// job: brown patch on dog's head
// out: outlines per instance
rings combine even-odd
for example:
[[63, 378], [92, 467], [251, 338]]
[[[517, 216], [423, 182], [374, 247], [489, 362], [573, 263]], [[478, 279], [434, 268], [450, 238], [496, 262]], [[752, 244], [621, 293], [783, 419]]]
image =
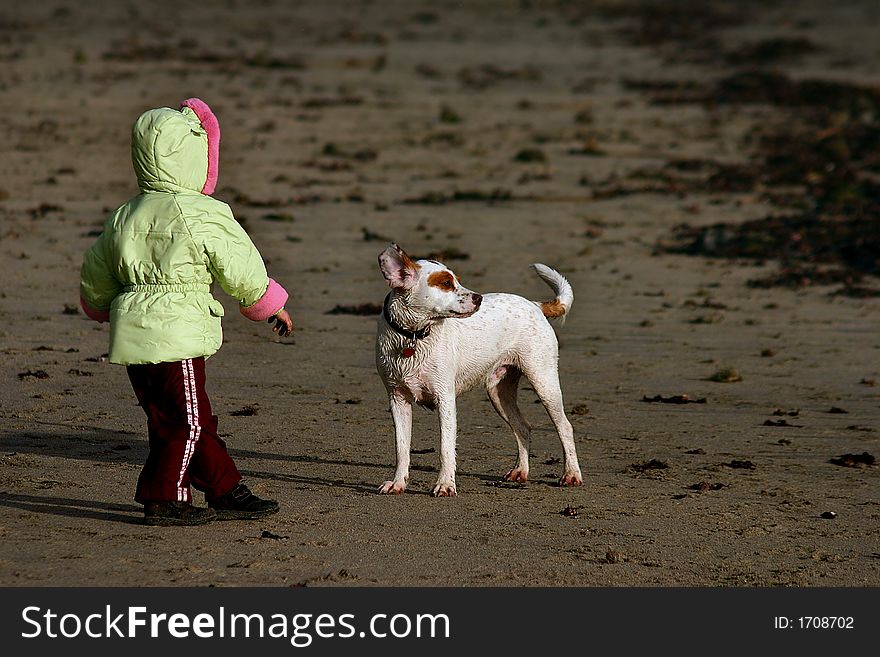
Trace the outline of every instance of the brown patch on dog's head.
[[429, 286], [438, 288], [443, 291], [452, 292], [455, 288], [455, 282], [451, 273], [447, 271], [432, 272], [428, 277], [427, 282]]
[[556, 300], [541, 303], [540, 305], [543, 315], [548, 318], [557, 318], [562, 316], [566, 313], [566, 309], [559, 299], [554, 299]]
[[410, 256], [404, 251], [395, 245], [395, 246], [399, 252], [402, 261], [404, 265], [412, 269], [417, 272], [421, 269], [420, 265], [416, 261], [412, 260]]

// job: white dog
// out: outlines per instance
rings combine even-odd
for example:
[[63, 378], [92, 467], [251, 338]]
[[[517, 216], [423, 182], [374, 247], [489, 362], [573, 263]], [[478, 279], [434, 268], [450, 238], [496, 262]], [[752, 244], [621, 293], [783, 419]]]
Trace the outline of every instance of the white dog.
[[384, 482], [378, 492], [398, 495], [406, 490], [409, 474], [413, 402], [439, 411], [441, 430], [440, 473], [432, 494], [439, 496], [456, 496], [456, 398], [482, 381], [496, 410], [512, 429], [518, 445], [518, 461], [505, 476], [506, 481], [528, 481], [530, 428], [516, 404], [518, 382], [523, 373], [528, 378], [555, 426], [564, 450], [564, 471], [559, 484], [580, 486], [582, 482], [571, 425], [565, 415], [558, 375], [558, 345], [555, 332], [546, 318], [563, 317], [571, 307], [574, 292], [565, 277], [543, 264], [532, 265], [538, 274], [556, 292], [556, 299], [542, 303], [529, 301], [517, 295], [499, 293], [482, 296], [462, 286], [455, 274], [439, 262], [429, 260], [414, 261], [394, 243], [379, 255], [380, 269], [392, 289], [385, 300], [378, 326], [376, 349], [377, 368], [389, 394], [396, 435], [397, 463], [393, 480]]

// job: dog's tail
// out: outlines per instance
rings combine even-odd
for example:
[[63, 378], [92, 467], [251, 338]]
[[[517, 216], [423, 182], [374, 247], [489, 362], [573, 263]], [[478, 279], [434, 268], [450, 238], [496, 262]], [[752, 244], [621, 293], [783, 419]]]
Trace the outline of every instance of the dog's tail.
[[545, 317], [549, 319], [558, 319], [560, 323], [564, 322], [565, 317], [570, 310], [574, 299], [572, 287], [566, 278], [552, 268], [539, 263], [530, 265], [540, 277], [549, 285], [556, 295], [554, 300], [542, 302], [535, 302], [541, 310]]

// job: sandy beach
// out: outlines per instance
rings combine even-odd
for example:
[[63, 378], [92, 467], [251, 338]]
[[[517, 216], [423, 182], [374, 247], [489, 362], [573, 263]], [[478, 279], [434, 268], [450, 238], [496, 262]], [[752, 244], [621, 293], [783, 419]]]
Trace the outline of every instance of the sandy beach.
[[[809, 586], [880, 586], [880, 387], [878, 175], [880, 163], [880, 7], [872, 1], [772, 3], [507, 2], [229, 2], [206, 5], [124, 2], [17, 3], [0, 9], [0, 457], [0, 584], [7, 586]], [[129, 151], [131, 123], [145, 108], [175, 105], [193, 95], [211, 104], [223, 129], [218, 190], [265, 257], [270, 273], [290, 290], [295, 334], [283, 340], [239, 315], [236, 303], [215, 289], [226, 310], [223, 348], [208, 361], [208, 387], [225, 441], [253, 491], [280, 501], [281, 513], [264, 520], [175, 529], [144, 526], [133, 488], [147, 451], [145, 422], [123, 368], [106, 362], [108, 328], [87, 320], [77, 305], [80, 260], [109, 212], [137, 192]], [[388, 291], [375, 259], [392, 239], [413, 255], [443, 260], [476, 292], [505, 291], [544, 301], [551, 293], [528, 266], [539, 261], [560, 270], [573, 284], [575, 304], [560, 334], [560, 379], [586, 482], [582, 488], [558, 487], [562, 451], [552, 425], [527, 384], [519, 402], [534, 429], [529, 484], [501, 482], [517, 456], [514, 438], [480, 389], [458, 399], [458, 497], [432, 499], [440, 447], [437, 415], [415, 409], [411, 488], [401, 497], [375, 493], [394, 468], [394, 429], [374, 363], [375, 307]]]

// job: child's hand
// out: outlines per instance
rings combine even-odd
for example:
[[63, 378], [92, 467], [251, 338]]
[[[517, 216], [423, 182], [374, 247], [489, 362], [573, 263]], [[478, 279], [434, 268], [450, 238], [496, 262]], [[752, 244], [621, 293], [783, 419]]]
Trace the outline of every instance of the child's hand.
[[293, 322], [288, 312], [284, 309], [283, 309], [268, 319], [268, 323], [276, 322], [272, 332], [276, 332], [281, 337], [289, 335], [293, 329]]

